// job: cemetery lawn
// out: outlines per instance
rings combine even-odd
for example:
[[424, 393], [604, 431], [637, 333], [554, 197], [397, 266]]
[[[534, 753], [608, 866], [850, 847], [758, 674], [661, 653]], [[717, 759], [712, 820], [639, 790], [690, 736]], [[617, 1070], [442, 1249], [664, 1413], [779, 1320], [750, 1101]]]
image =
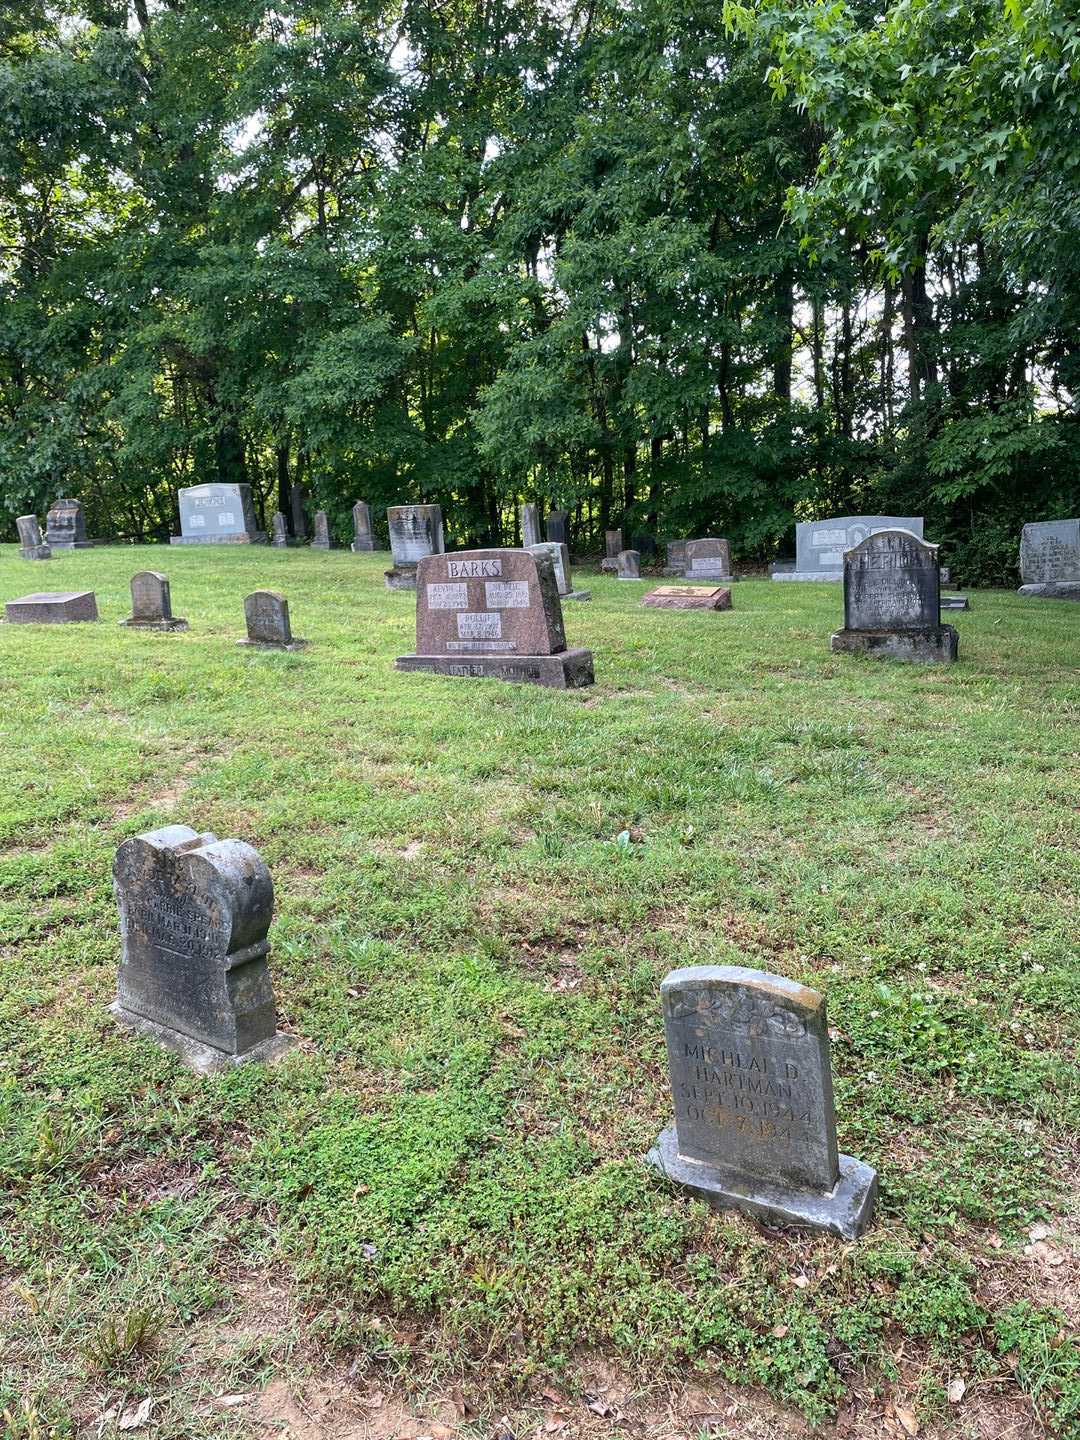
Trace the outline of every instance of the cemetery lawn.
[[[40, 588], [95, 588], [100, 624], [0, 628], [0, 1405], [9, 1438], [108, 1434], [147, 1397], [146, 1436], [632, 1434], [797, 1435], [805, 1422], [837, 1422], [846, 1435], [1080, 1435], [1078, 1131], [1078, 608], [984, 591], [959, 615], [960, 664], [923, 669], [829, 655], [828, 634], [841, 623], [838, 587], [741, 582], [730, 614], [652, 612], [638, 605], [648, 586], [577, 572], [594, 599], [565, 607], [568, 641], [594, 649], [597, 685], [577, 692], [394, 673], [392, 658], [413, 648], [413, 597], [382, 588], [383, 556], [235, 548], [97, 549], [30, 565], [2, 547], [0, 601]], [[807, 982], [828, 994], [840, 1147], [880, 1170], [879, 1215], [859, 1244], [774, 1230], [709, 1210], [650, 1177], [640, 1160], [670, 1116], [657, 986], [671, 967], [740, 962]], [[111, 859], [123, 838], [175, 822], [250, 841], [269, 863], [277, 892], [271, 963], [281, 1020], [301, 1043], [280, 1065], [199, 1080], [151, 1044], [120, 1033], [108, 1013], [119, 959]], [[305, 653], [241, 650], [243, 595], [265, 584], [285, 591]], [[123, 630], [132, 572], [163, 568], [187, 634]], [[329, 1392], [326, 1428], [303, 1429]], [[379, 1424], [414, 1409], [413, 1429]]]

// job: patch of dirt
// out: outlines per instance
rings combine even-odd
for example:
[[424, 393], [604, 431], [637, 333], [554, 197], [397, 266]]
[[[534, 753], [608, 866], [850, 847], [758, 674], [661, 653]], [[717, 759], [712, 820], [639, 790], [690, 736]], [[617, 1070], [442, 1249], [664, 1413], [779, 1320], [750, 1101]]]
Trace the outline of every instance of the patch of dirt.
[[113, 808], [111, 819], [114, 824], [123, 822], [133, 814], [152, 809], [173, 809], [190, 786], [192, 776], [200, 767], [207, 756], [201, 755], [187, 760], [169, 786], [150, 794], [140, 793], [133, 798], [120, 803]]
[[1019, 1299], [1035, 1297], [1040, 1305], [1049, 1306], [1061, 1312], [1075, 1339], [1080, 1332], [1080, 1216], [1072, 1216], [1049, 1224], [1038, 1223], [1028, 1228], [1028, 1240], [1019, 1253], [1014, 1250], [996, 1249], [992, 1236], [987, 1254], [977, 1259], [982, 1278], [978, 1289], [981, 1300], [995, 1309], [1003, 1308]]

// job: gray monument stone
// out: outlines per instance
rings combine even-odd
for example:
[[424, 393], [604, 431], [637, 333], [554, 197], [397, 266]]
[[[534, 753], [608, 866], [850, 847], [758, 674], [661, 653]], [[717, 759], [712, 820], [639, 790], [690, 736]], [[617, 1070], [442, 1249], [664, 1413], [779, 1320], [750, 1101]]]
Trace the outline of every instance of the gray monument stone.
[[385, 572], [386, 587], [393, 589], [415, 589], [417, 582], [417, 567], [421, 559], [433, 554], [442, 554], [445, 550], [441, 507], [437, 505], [419, 504], [389, 507], [387, 513], [393, 562], [393, 568]]
[[323, 509], [315, 512], [314, 521], [314, 532], [310, 547], [324, 550], [331, 550], [331, 541], [327, 514]]
[[5, 615], [8, 622], [14, 624], [58, 624], [97, 621], [98, 615], [95, 592], [90, 591], [75, 592], [37, 592], [14, 599], [5, 603]]
[[560, 600], [584, 601], [590, 599], [591, 592], [584, 590], [576, 590], [572, 588], [572, 582], [568, 547], [563, 543], [547, 541], [526, 547], [534, 555], [545, 556], [549, 559], [554, 569]]
[[519, 512], [522, 541], [522, 548], [527, 549], [536, 544], [541, 543], [540, 520], [538, 506], [534, 503], [523, 503], [520, 507]]
[[552, 510], [547, 514], [545, 529], [547, 541], [559, 544], [568, 545], [568, 512], [564, 510]]
[[940, 598], [940, 610], [966, 611], [970, 609], [970, 604], [967, 596], [957, 595], [942, 595]]
[[732, 572], [729, 540], [722, 538], [709, 537], [686, 541], [684, 577], [688, 580], [731, 581], [735, 578]]
[[622, 528], [618, 529], [605, 531], [605, 556], [601, 562], [600, 568], [602, 573], [616, 574], [618, 569], [618, 556], [625, 548]]
[[686, 540], [673, 540], [665, 543], [666, 561], [663, 571], [664, 576], [684, 576], [686, 572]]
[[824, 996], [781, 976], [742, 967], [704, 966], [672, 971], [660, 988], [676, 1121], [662, 1133], [647, 1160], [665, 1177], [720, 1208], [737, 1208], [766, 1221], [824, 1230], [850, 1240], [858, 1236], [870, 1220], [877, 1192], [877, 1174], [869, 1165], [838, 1152]]
[[19, 540], [21, 558], [29, 560], [45, 560], [51, 557], [51, 547], [43, 542], [37, 515], [25, 515], [17, 518], [16, 522]]
[[1018, 593], [1026, 597], [1080, 600], [1080, 518], [1054, 521], [1033, 522], [1023, 526], [1020, 551], [1021, 586]]
[[172, 616], [170, 583], [163, 573], [148, 570], [137, 572], [131, 579], [132, 615], [120, 622], [124, 626], [165, 632], [182, 631], [188, 628], [188, 620]]
[[91, 547], [93, 543], [87, 538], [85, 521], [80, 500], [69, 498], [58, 498], [47, 513], [45, 541], [55, 550], [68, 550]]
[[113, 866], [114, 888], [119, 910], [122, 947], [116, 1000], [110, 1008], [120, 1023], [174, 1050], [193, 1069], [207, 1074], [245, 1062], [274, 1059], [295, 1041], [276, 1030], [275, 1006], [267, 960], [271, 947], [266, 938], [273, 912], [273, 888], [270, 872], [255, 849], [239, 840], [219, 840], [211, 833], [200, 834], [186, 825], [174, 825], [127, 839], [117, 850]]
[[548, 556], [515, 549], [490, 549], [426, 556], [418, 562], [416, 654], [397, 657], [396, 669], [408, 671], [421, 670], [454, 677], [490, 677], [569, 689], [594, 683], [592, 652], [567, 648], [555, 572]]
[[903, 529], [876, 531], [844, 555], [844, 629], [832, 635], [831, 650], [924, 662], [951, 662], [957, 659], [958, 633], [952, 626], [940, 624], [940, 586], [938, 564], [938, 547]]
[[844, 554], [870, 535], [886, 529], [903, 529], [921, 538], [923, 534], [923, 517], [849, 516], [796, 524], [796, 563], [793, 571], [777, 570], [770, 577], [775, 581], [808, 581], [841, 582], [844, 575]]
[[250, 484], [214, 483], [181, 488], [178, 495], [182, 535], [170, 537], [170, 544], [246, 544], [264, 542], [267, 538], [265, 532], [258, 529], [252, 502]]
[[282, 511], [275, 511], [272, 520], [272, 547], [277, 548], [288, 548], [289, 538], [286, 518]]
[[289, 494], [293, 536], [297, 543], [306, 538], [307, 532], [305, 509], [305, 495], [302, 485], [293, 483], [290, 487]]
[[638, 550], [622, 550], [616, 558], [617, 568], [617, 579], [622, 580], [640, 580], [640, 554]]
[[245, 597], [244, 604], [247, 636], [236, 644], [267, 649], [296, 651], [306, 647], [307, 641], [292, 636], [287, 599], [281, 593], [269, 590], [258, 590]]
[[354, 532], [351, 549], [355, 553], [363, 553], [374, 552], [375, 546], [369, 505], [363, 501], [357, 501], [352, 508], [352, 513]]

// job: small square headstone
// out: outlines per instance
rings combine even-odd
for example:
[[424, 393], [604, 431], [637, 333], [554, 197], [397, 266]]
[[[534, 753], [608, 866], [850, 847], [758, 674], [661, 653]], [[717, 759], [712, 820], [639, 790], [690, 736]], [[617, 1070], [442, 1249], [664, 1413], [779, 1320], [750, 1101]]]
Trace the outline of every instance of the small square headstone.
[[247, 636], [236, 644], [263, 648], [294, 651], [304, 648], [308, 642], [292, 636], [287, 599], [281, 593], [268, 590], [258, 590], [246, 596], [244, 602]]
[[181, 535], [170, 537], [170, 543], [178, 545], [207, 544], [247, 544], [267, 541], [266, 533], [258, 529], [249, 483], [213, 483], [179, 489], [178, 495]]
[[589, 600], [591, 592], [572, 589], [569, 552], [565, 544], [547, 541], [527, 547], [532, 554], [548, 558], [554, 569], [560, 600]]
[[824, 996], [778, 975], [742, 967], [702, 966], [672, 971], [660, 985], [676, 1123], [662, 1132], [648, 1162], [664, 1175], [719, 1208], [737, 1208], [771, 1223], [784, 1223], [828, 1231], [850, 1240], [858, 1236], [870, 1220], [877, 1192], [877, 1173], [868, 1165], [838, 1152]]
[[1026, 597], [1080, 600], [1080, 518], [1029, 523], [1023, 527], [1020, 552], [1021, 586], [1018, 593]]
[[546, 539], [550, 542], [559, 544], [568, 545], [568, 512], [564, 510], [552, 510], [547, 515], [545, 527]]
[[363, 501], [357, 501], [352, 508], [352, 514], [354, 529], [354, 534], [351, 546], [352, 552], [357, 553], [373, 552], [375, 548], [370, 509], [369, 505]]
[[523, 503], [520, 507], [520, 521], [522, 540], [522, 547], [526, 549], [541, 542], [539, 511], [538, 506], [534, 503]]
[[87, 538], [85, 521], [80, 500], [69, 498], [58, 498], [47, 513], [45, 541], [54, 549], [65, 550], [90, 547], [94, 543]]
[[832, 635], [831, 648], [835, 652], [857, 653], [920, 662], [951, 662], [957, 659], [958, 635], [954, 627], [940, 624], [940, 585], [938, 567], [938, 547], [907, 531], [898, 529], [875, 532], [844, 555], [844, 629]]
[[730, 545], [727, 539], [711, 537], [686, 541], [685, 558], [685, 578], [689, 580], [718, 580], [731, 581], [735, 578], [732, 573]]
[[640, 553], [636, 550], [622, 550], [617, 557], [617, 579], [622, 580], [640, 580]]
[[495, 549], [426, 556], [418, 564], [416, 654], [397, 657], [398, 670], [424, 670], [455, 677], [491, 677], [564, 688], [593, 684], [592, 654], [586, 650], [567, 650], [560, 601], [551, 559], [522, 550]]
[[98, 613], [95, 593], [90, 591], [76, 592], [40, 592], [30, 594], [5, 602], [5, 619], [11, 624], [57, 624], [98, 621]]
[[29, 560], [44, 560], [51, 557], [51, 547], [43, 542], [37, 515], [25, 515], [17, 518], [16, 522], [20, 547], [20, 557]]
[[277, 548], [288, 548], [289, 538], [286, 517], [281, 511], [275, 511], [272, 520], [272, 547]]
[[310, 547], [325, 550], [331, 549], [331, 542], [327, 514], [323, 509], [315, 512], [314, 521], [314, 532]]
[[417, 563], [430, 554], [442, 554], [445, 549], [441, 506], [423, 504], [389, 507], [387, 512], [393, 567], [384, 573], [387, 589], [416, 589]]
[[727, 588], [696, 586], [661, 586], [645, 595], [641, 604], [647, 608], [662, 608], [682, 610], [698, 609], [713, 611], [724, 611], [732, 609], [731, 590]]
[[132, 615], [119, 623], [127, 627], [150, 629], [165, 632], [187, 630], [188, 620], [172, 616], [170, 585], [166, 576], [158, 571], [138, 571], [131, 579]]
[[119, 909], [122, 949], [116, 1000], [110, 1009], [122, 1024], [176, 1051], [190, 1067], [205, 1074], [247, 1061], [274, 1059], [295, 1041], [276, 1030], [275, 1006], [267, 960], [271, 947], [266, 938], [274, 910], [271, 874], [255, 849], [239, 840], [222, 840], [184, 825], [173, 825], [128, 839], [117, 850], [113, 866], [114, 888]]

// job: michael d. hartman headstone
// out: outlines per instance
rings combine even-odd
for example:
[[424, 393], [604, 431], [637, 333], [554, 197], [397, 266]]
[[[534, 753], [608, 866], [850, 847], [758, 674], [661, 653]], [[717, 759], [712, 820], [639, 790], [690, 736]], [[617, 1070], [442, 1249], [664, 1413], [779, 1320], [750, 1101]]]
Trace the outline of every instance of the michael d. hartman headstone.
[[387, 589], [416, 589], [417, 563], [428, 555], [443, 553], [445, 549], [441, 506], [417, 504], [389, 507], [387, 513], [393, 562], [393, 568], [384, 573]]
[[647, 1160], [666, 1177], [719, 1208], [738, 1208], [766, 1221], [820, 1229], [850, 1240], [859, 1236], [871, 1218], [877, 1191], [877, 1173], [863, 1162], [838, 1153], [825, 1005], [822, 994], [783, 977], [743, 967], [703, 966], [672, 971], [660, 986], [676, 1123], [663, 1131]]
[[731, 592], [729, 588], [716, 588], [697, 585], [687, 586], [661, 586], [645, 595], [642, 601], [643, 606], [649, 608], [664, 608], [682, 610], [699, 609], [713, 611], [723, 611], [732, 609]]
[[276, 1030], [274, 999], [267, 960], [271, 947], [266, 937], [273, 913], [273, 888], [270, 872], [255, 849], [239, 840], [222, 840], [184, 825], [173, 825], [127, 839], [117, 850], [112, 869], [119, 912], [122, 946], [116, 1001], [110, 1008], [121, 1023], [177, 1052], [191, 1068], [206, 1074], [248, 1061], [274, 1059], [295, 1041]]
[[849, 516], [796, 524], [796, 562], [793, 570], [775, 570], [770, 577], [775, 581], [804, 581], [839, 582], [843, 580], [845, 552], [855, 547], [870, 535], [888, 529], [904, 529], [921, 538], [923, 534], [923, 517]]
[[906, 530], [894, 529], [874, 533], [844, 555], [844, 630], [832, 634], [831, 649], [835, 652], [857, 653], [917, 662], [951, 662], [957, 660], [958, 634], [954, 627], [940, 623], [940, 586], [937, 547]]
[[331, 542], [327, 515], [324, 510], [320, 510], [315, 513], [314, 520], [314, 533], [310, 548], [317, 548], [323, 550], [330, 550]]
[[37, 515], [25, 515], [17, 518], [16, 522], [20, 548], [20, 557], [29, 560], [44, 560], [51, 558], [51, 547], [43, 542]]
[[251, 496], [251, 485], [244, 483], [214, 483], [182, 488], [177, 492], [182, 535], [170, 537], [170, 543], [175, 545], [210, 544], [245, 544], [265, 542], [267, 533], [258, 529]]
[[560, 601], [572, 600], [582, 601], [590, 599], [591, 591], [573, 590], [568, 547], [564, 544], [549, 541], [527, 547], [531, 554], [548, 558], [554, 569]]
[[70, 498], [58, 498], [48, 512], [46, 519], [46, 542], [55, 550], [67, 550], [92, 547], [93, 542], [87, 538], [85, 521], [80, 500]]
[[172, 616], [170, 583], [163, 573], [148, 570], [139, 572], [132, 576], [130, 583], [132, 602], [132, 615], [119, 623], [125, 626], [168, 632], [187, 630], [188, 620]]
[[352, 508], [352, 514], [354, 529], [354, 534], [350, 549], [355, 553], [364, 553], [373, 552], [375, 548], [370, 509], [369, 505], [363, 501], [357, 501]]
[[1022, 584], [1018, 593], [1026, 597], [1080, 600], [1080, 519], [1028, 523], [1022, 529], [1020, 560]]
[[709, 537], [686, 542], [684, 575], [687, 580], [713, 580], [732, 581], [730, 545], [728, 539]]
[[579, 687], [594, 683], [592, 652], [567, 649], [561, 608], [553, 567], [547, 557], [521, 550], [491, 549], [427, 556], [418, 563], [416, 653], [396, 658], [397, 670], [422, 670], [455, 677], [491, 677], [561, 688]]
[[247, 630], [247, 637], [235, 643], [266, 649], [294, 651], [304, 648], [308, 642], [292, 636], [289, 614], [288, 600], [281, 593], [268, 590], [258, 590], [245, 597], [244, 605]]
[[76, 592], [38, 592], [15, 598], [5, 603], [5, 615], [8, 622], [14, 624], [59, 624], [98, 621], [98, 613], [95, 593], [90, 591]]
[[640, 580], [640, 553], [637, 549], [622, 550], [616, 558], [617, 568], [617, 579], [622, 580]]

